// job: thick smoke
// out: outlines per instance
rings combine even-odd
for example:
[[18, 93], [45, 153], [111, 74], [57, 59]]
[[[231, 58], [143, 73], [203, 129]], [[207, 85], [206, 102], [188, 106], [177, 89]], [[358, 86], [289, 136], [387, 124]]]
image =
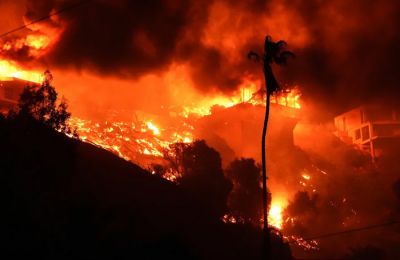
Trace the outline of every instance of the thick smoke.
[[386, 102], [399, 100], [397, 88], [399, 80], [396, 70], [400, 61], [400, 52], [398, 47], [399, 39], [398, 27], [400, 22], [398, 14], [400, 3], [396, 1], [385, 1], [381, 2], [360, 0], [350, 1], [332, 1], [287, 1], [287, 7], [296, 9], [307, 27], [312, 40], [297, 51], [299, 57], [296, 61], [296, 66], [288, 66], [292, 78], [302, 82], [302, 87], [306, 95], [321, 97], [322, 101], [338, 107], [338, 111], [346, 109], [350, 106], [383, 98]]
[[19, 9], [20, 3], [15, 3], [18, 1], [7, 0], [4, 0], [0, 1], [0, 34], [11, 29], [9, 28], [14, 28], [19, 26], [21, 18], [24, 14], [23, 9], [22, 11], [20, 7]]
[[[217, 90], [228, 93], [236, 89], [245, 77], [262, 77], [260, 67], [247, 61], [246, 55], [249, 50], [261, 51], [265, 34], [271, 34], [275, 40], [284, 39], [298, 56], [284, 69], [276, 69], [280, 82], [300, 85], [306, 101], [316, 101], [317, 106], [329, 109], [334, 114], [362, 103], [384, 99], [388, 102], [399, 100], [397, 85], [399, 81], [396, 70], [400, 59], [398, 26], [400, 22], [398, 14], [400, 3], [394, 0], [382, 1], [372, 1], [358, 0], [349, 2], [344, 0], [322, 1], [255, 0], [251, 1], [212, 0], [202, 1], [160, 0], [155, 1], [101, 0], [92, 0], [47, 21], [43, 27], [60, 29], [61, 33], [55, 44], [40, 58], [42, 63], [60, 69], [72, 68], [80, 70], [89, 70], [98, 74], [132, 79], [164, 71], [172, 64], [186, 64], [189, 68], [192, 81], [198, 89], [206, 92]], [[37, 19], [57, 10], [79, 3], [79, 1], [51, 0], [28, 0], [19, 2], [26, 7], [25, 17], [27, 21]], [[11, 56], [25, 61], [23, 54]]]

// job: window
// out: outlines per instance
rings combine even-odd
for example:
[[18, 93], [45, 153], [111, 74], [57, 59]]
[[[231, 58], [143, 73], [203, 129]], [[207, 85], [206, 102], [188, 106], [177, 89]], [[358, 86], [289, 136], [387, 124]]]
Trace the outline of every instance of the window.
[[355, 130], [355, 134], [354, 137], [355, 135], [355, 140], [359, 140], [361, 137], [361, 131], [362, 130], [359, 129]]
[[347, 130], [346, 127], [346, 119], [343, 115], [342, 122], [343, 126], [343, 130], [346, 131]]
[[367, 126], [362, 127], [361, 131], [362, 137], [362, 141], [368, 140], [370, 137], [369, 128], [368, 124]]

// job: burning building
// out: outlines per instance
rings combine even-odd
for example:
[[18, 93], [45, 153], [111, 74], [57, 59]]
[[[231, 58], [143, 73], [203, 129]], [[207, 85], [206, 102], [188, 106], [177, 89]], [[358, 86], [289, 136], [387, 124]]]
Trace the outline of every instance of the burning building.
[[347, 143], [356, 145], [360, 149], [368, 153], [374, 161], [382, 155], [393, 152], [394, 147], [399, 147], [400, 141], [400, 113], [399, 109], [386, 106], [386, 107], [375, 105], [365, 105], [346, 112], [334, 118], [334, 122], [336, 130], [336, 135], [343, 141]]
[[[225, 108], [214, 107], [212, 114], [203, 117], [198, 120], [195, 125], [195, 130], [196, 136], [206, 140], [209, 144], [215, 147], [221, 154], [225, 162], [228, 163], [236, 157], [260, 158], [261, 152], [259, 148], [263, 119], [265, 111], [264, 101], [262, 98], [258, 100], [252, 99], [247, 102], [243, 102], [231, 107]], [[301, 114], [299, 99], [300, 94], [294, 98], [291, 98], [291, 92], [280, 95], [274, 95], [271, 102], [271, 111], [269, 133], [267, 142], [267, 146], [275, 150], [281, 147], [293, 146], [293, 130], [300, 118]]]

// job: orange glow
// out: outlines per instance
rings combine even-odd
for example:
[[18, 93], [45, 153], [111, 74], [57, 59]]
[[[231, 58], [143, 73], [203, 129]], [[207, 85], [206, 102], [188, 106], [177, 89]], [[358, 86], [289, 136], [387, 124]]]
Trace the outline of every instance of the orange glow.
[[50, 43], [50, 39], [48, 36], [44, 35], [28, 35], [25, 40], [25, 44], [28, 46], [33, 48], [37, 50], [42, 50], [48, 47]]
[[[218, 95], [200, 100], [196, 106], [183, 106], [183, 116], [187, 117], [191, 114], [202, 116], [211, 114], [211, 108], [216, 105], [221, 106], [227, 108], [234, 106], [241, 103], [249, 103], [255, 105], [260, 105], [265, 106], [265, 97], [260, 97], [256, 96], [260, 82], [245, 81], [232, 96]], [[301, 109], [300, 101], [301, 93], [296, 85], [294, 88], [287, 89], [277, 94], [271, 95], [271, 103], [295, 109]]]
[[28, 52], [30, 56], [34, 57], [38, 57], [44, 54], [46, 49], [50, 46], [51, 42], [51, 38], [46, 35], [42, 34], [30, 34], [23, 38], [20, 38], [12, 41], [8, 41], [2, 42], [2, 47], [0, 47], [0, 50], [7, 51], [13, 51], [17, 52], [25, 47], [29, 47]]
[[0, 60], [0, 77], [12, 77], [29, 81], [38, 83], [40, 82], [42, 77], [42, 73], [31, 71], [27, 71], [20, 68], [19, 68], [17, 64], [9, 61], [4, 60]]
[[[51, 42], [49, 37], [45, 35], [41, 34], [30, 34], [23, 38], [18, 39], [13, 41], [6, 41], [1, 43], [0, 51], [16, 51], [16, 52], [25, 47], [29, 47], [28, 51], [29, 55], [36, 58], [44, 54], [45, 49], [47, 49]], [[42, 78], [42, 73], [35, 71], [29, 70], [25, 70], [15, 62], [8, 60], [4, 59], [0, 59], [0, 77], [12, 77], [37, 83], [41, 82]]]
[[[145, 155], [157, 157], [162, 157], [164, 149], [169, 149], [170, 145], [177, 142], [189, 143], [193, 141], [192, 133], [185, 131], [179, 133], [175, 131], [166, 131], [162, 134], [157, 126], [150, 121], [125, 122], [121, 121], [99, 123], [75, 117], [72, 117], [69, 122], [72, 128], [76, 128], [81, 140], [110, 151], [127, 160], [140, 164], [142, 163], [138, 158], [139, 155]], [[146, 167], [148, 165], [141, 165]]]
[[160, 135], [160, 130], [150, 121], [146, 123], [148, 129], [152, 130], [154, 135], [158, 135], [156, 136]]
[[283, 211], [287, 204], [287, 201], [281, 198], [279, 199], [274, 199], [273, 197], [271, 204], [268, 215], [268, 223], [269, 225], [278, 229], [280, 229], [282, 228], [283, 220]]
[[289, 235], [291, 236], [283, 236], [284, 239], [290, 243], [293, 243], [307, 251], [318, 250], [319, 248], [318, 242], [315, 240], [305, 240], [301, 237], [293, 235]]
[[297, 86], [296, 87], [282, 91], [282, 92], [272, 96], [271, 99], [271, 103], [273, 103], [292, 108], [299, 109], [301, 108], [300, 101], [301, 94]]

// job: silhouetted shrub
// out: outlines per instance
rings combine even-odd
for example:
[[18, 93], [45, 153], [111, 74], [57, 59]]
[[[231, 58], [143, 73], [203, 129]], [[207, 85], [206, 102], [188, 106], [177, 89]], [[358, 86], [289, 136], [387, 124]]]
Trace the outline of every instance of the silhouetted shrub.
[[57, 100], [58, 95], [55, 89], [51, 84], [52, 77], [50, 71], [45, 71], [45, 79], [40, 86], [34, 85], [25, 87], [18, 102], [18, 111], [9, 113], [9, 118], [32, 118], [61, 132], [70, 134], [72, 131], [67, 122], [71, 115], [67, 110], [68, 108], [67, 104], [64, 100], [60, 101]]
[[204, 140], [201, 140], [182, 146], [181, 155], [177, 155], [181, 164], [183, 175], [179, 180], [181, 187], [188, 191], [209, 208], [210, 208], [217, 217], [220, 217], [227, 212], [227, 199], [233, 185], [230, 182], [224, 175], [221, 163], [221, 158], [218, 152], [206, 144]]
[[228, 200], [228, 204], [231, 214], [236, 217], [252, 223], [256, 225], [260, 225], [260, 220], [262, 216], [262, 191], [260, 187], [260, 167], [255, 163], [254, 159], [240, 158], [242, 159], [237, 159], [230, 163], [226, 170], [226, 176], [233, 182], [233, 188]]

